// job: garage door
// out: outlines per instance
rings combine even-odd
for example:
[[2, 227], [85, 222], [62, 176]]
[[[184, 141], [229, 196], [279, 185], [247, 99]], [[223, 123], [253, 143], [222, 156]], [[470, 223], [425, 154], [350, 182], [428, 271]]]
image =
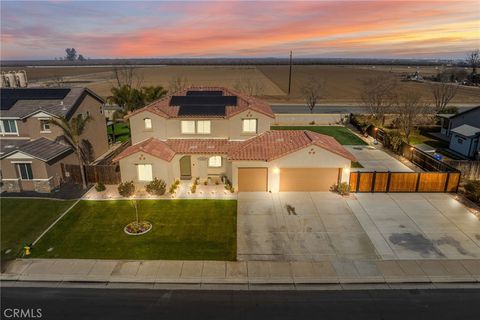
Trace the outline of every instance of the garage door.
[[267, 179], [268, 173], [267, 175], [268, 169], [266, 168], [238, 168], [238, 191], [241, 192], [267, 191], [267, 185], [268, 177]]
[[337, 183], [340, 169], [334, 168], [282, 168], [280, 171], [280, 191], [298, 191], [302, 192], [325, 191], [329, 191], [331, 186]]

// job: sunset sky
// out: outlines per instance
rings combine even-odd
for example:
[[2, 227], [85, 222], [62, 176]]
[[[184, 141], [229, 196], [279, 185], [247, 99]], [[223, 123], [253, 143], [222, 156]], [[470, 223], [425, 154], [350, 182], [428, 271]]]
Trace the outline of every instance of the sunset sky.
[[86, 57], [99, 58], [202, 57], [285, 57], [291, 49], [297, 57], [328, 57], [463, 58], [467, 51], [480, 47], [480, 0], [470, 1], [416, 1], [216, 1], [178, 1], [174, 2], [146, 1], [1, 1], [1, 59], [50, 59], [64, 55], [64, 48], [74, 47]]

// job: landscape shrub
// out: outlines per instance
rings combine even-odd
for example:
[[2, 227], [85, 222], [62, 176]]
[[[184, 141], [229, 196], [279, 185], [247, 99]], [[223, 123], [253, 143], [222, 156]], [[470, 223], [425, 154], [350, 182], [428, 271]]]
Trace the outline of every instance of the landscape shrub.
[[106, 190], [106, 188], [104, 184], [100, 182], [96, 184], [95, 189], [98, 192], [102, 192]]
[[348, 195], [349, 193], [349, 184], [346, 183], [346, 182], [342, 182], [333, 186], [332, 187], [333, 191], [337, 192], [341, 195]]
[[154, 195], [164, 195], [166, 191], [166, 184], [162, 179], [154, 178], [154, 180], [147, 184], [145, 188], [148, 193]]
[[464, 186], [466, 196], [471, 200], [478, 203], [479, 201], [480, 203], [480, 181], [469, 180]]
[[190, 190], [192, 194], [196, 193], [197, 184], [195, 183], [191, 186]]
[[130, 197], [134, 194], [135, 190], [135, 186], [133, 181], [126, 181], [128, 182], [123, 182], [118, 185], [118, 191], [121, 196], [126, 197]]

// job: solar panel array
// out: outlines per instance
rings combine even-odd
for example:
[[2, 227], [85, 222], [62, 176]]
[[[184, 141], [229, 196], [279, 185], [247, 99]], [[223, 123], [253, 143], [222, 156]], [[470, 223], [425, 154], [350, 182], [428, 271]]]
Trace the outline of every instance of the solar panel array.
[[17, 88], [2, 88], [0, 91], [1, 100], [0, 103], [0, 110], [8, 110], [19, 100], [61, 100], [65, 98], [70, 91], [70, 89], [66, 88], [29, 88], [25, 89]]
[[237, 106], [237, 96], [223, 96], [223, 91], [187, 91], [186, 96], [172, 96], [170, 102], [170, 106], [179, 106], [179, 110], [178, 115], [183, 116], [181, 115], [218, 116], [226, 116], [226, 106]]

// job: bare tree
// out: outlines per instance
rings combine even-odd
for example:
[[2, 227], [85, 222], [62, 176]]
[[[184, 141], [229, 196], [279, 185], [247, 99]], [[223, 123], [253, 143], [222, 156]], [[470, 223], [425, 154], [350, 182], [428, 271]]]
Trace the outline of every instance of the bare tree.
[[188, 79], [185, 77], [181, 75], [180, 76], [174, 77], [170, 80], [168, 90], [173, 93], [174, 92], [176, 92], [184, 90], [189, 86]]
[[262, 81], [252, 79], [248, 77], [244, 77], [238, 80], [237, 80], [234, 86], [235, 89], [245, 94], [252, 96], [258, 96], [263, 95], [264, 91], [264, 85]]
[[476, 74], [476, 70], [478, 66], [479, 68], [480, 62], [480, 50], [478, 49], [477, 49], [467, 54], [467, 58], [466, 59], [467, 63], [471, 66], [473, 75], [474, 74]]
[[310, 78], [304, 86], [303, 85], [302, 92], [305, 100], [308, 108], [312, 114], [316, 106], [319, 99], [323, 98], [322, 94], [325, 84], [324, 82], [318, 79], [314, 78]]
[[113, 74], [116, 85], [119, 88], [123, 86], [127, 86], [131, 88], [140, 88], [143, 82], [143, 76], [139, 69], [131, 65], [126, 65], [122, 66], [114, 66], [113, 70]]
[[368, 78], [361, 81], [362, 84], [361, 99], [363, 103], [374, 118], [381, 121], [382, 127], [385, 122], [385, 114], [390, 111], [395, 98], [395, 90], [397, 86], [397, 82], [395, 78], [389, 75], [380, 75]]
[[407, 142], [410, 143], [410, 136], [414, 128], [418, 125], [425, 122], [427, 118], [430, 118], [431, 114], [431, 109], [429, 105], [424, 102], [423, 96], [420, 92], [414, 91], [410, 91], [402, 94], [396, 99], [395, 108], [396, 112], [398, 116], [397, 120], [400, 128]]
[[448, 104], [455, 96], [458, 90], [458, 85], [441, 82], [443, 83], [430, 83], [430, 90], [434, 99], [436, 113], [441, 113], [446, 108]]

